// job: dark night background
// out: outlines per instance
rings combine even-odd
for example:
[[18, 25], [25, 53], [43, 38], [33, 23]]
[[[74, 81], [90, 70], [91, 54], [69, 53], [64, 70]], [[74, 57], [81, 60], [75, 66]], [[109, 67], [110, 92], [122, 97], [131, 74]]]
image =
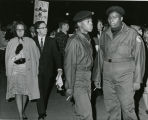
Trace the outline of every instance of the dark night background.
[[[123, 7], [125, 9], [126, 13], [124, 20], [128, 25], [132, 24], [143, 25], [148, 24], [148, 1], [57, 1], [45, 0], [41, 0], [44, 1], [49, 1], [49, 9], [48, 22], [49, 30], [51, 30], [55, 28], [60, 20], [67, 19], [69, 20], [71, 25], [73, 24], [72, 19], [76, 12], [80, 11], [81, 10], [89, 10], [94, 12], [95, 13], [93, 17], [94, 23], [96, 22], [97, 18], [100, 18], [106, 21], [106, 17], [105, 12], [108, 7], [112, 5], [119, 5]], [[33, 22], [34, 2], [34, 0], [0, 0], [0, 22], [5, 25], [6, 25], [10, 23], [14, 20], [22, 20], [24, 21], [26, 25], [30, 26]], [[66, 16], [66, 12], [69, 12], [69, 16]]]

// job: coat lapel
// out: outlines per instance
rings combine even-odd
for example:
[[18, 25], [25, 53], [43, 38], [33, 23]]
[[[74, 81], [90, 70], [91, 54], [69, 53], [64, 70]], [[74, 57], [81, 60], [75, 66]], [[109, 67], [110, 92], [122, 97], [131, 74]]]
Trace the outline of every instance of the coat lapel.
[[41, 53], [41, 49], [38, 39], [38, 37], [37, 37], [34, 39], [36, 44], [40, 51]]
[[78, 34], [81, 44], [83, 45], [89, 56], [93, 61], [92, 54], [92, 47], [90, 41], [87, 40], [85, 36], [78, 32], [77, 34]]
[[37, 36], [35, 39], [36, 44], [40, 51], [41, 53], [42, 52], [43, 52], [46, 46], [48, 39], [47, 41], [47, 37], [45, 37], [44, 46], [42, 51], [41, 51], [41, 49], [38, 38]]
[[47, 44], [48, 38], [46, 36], [45, 38], [43, 50], [43, 52]]

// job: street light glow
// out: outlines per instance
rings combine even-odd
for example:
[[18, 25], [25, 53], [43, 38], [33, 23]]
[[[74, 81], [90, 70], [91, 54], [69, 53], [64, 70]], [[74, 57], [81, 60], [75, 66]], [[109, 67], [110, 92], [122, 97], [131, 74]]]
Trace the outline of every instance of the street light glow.
[[66, 12], [66, 16], [69, 16], [69, 14], [70, 13]]

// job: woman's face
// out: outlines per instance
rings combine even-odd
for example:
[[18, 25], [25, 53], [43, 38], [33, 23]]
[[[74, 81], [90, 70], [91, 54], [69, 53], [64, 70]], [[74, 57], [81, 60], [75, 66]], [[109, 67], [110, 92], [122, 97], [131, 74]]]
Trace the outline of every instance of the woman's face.
[[90, 32], [91, 32], [93, 28], [93, 25], [92, 20], [93, 19], [90, 18], [86, 19], [82, 21], [79, 23], [78, 24], [80, 25], [78, 25], [82, 31], [87, 32], [85, 33]]
[[147, 42], [148, 42], [148, 31], [147, 29], [144, 33], [144, 37]]
[[18, 24], [16, 27], [16, 33], [18, 37], [23, 37], [24, 35], [24, 26], [22, 24]]
[[143, 33], [141, 28], [139, 28], [138, 31], [138, 33], [142, 36]]
[[98, 31], [102, 31], [103, 27], [103, 23], [100, 21], [98, 21], [97, 25], [97, 29]]

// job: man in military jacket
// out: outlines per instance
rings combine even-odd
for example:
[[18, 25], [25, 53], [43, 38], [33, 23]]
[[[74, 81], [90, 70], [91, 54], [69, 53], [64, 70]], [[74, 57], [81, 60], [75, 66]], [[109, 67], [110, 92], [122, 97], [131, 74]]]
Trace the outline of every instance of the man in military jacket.
[[[142, 78], [144, 73], [145, 63], [145, 53], [143, 41], [136, 31], [127, 26], [123, 21], [123, 16], [125, 12], [123, 8], [119, 6], [113, 6], [109, 8], [108, 8], [106, 14], [107, 12], [108, 18], [108, 22], [110, 26], [102, 35], [100, 43], [101, 45], [101, 49], [103, 53], [103, 86], [104, 100], [106, 108], [109, 114], [109, 116], [108, 120], [121, 120], [121, 113], [122, 111], [123, 119], [126, 120], [137, 120], [137, 117], [135, 113], [134, 98], [133, 99], [135, 91], [140, 88], [140, 83], [142, 82]], [[100, 78], [98, 78], [98, 82], [95, 82], [96, 88], [100, 80]]]
[[78, 28], [78, 31], [70, 38], [69, 39], [66, 46], [65, 51], [64, 67], [66, 79], [65, 88], [66, 88], [66, 92], [69, 97], [73, 97], [75, 102], [74, 108], [75, 110], [75, 119], [78, 120], [92, 120], [92, 116], [91, 97], [91, 70], [93, 65], [92, 48], [90, 41], [90, 36], [89, 38], [88, 32], [91, 32], [93, 28], [93, 26], [91, 16], [91, 12], [89, 11], [81, 11], [75, 15], [74, 20], [77, 24]]

